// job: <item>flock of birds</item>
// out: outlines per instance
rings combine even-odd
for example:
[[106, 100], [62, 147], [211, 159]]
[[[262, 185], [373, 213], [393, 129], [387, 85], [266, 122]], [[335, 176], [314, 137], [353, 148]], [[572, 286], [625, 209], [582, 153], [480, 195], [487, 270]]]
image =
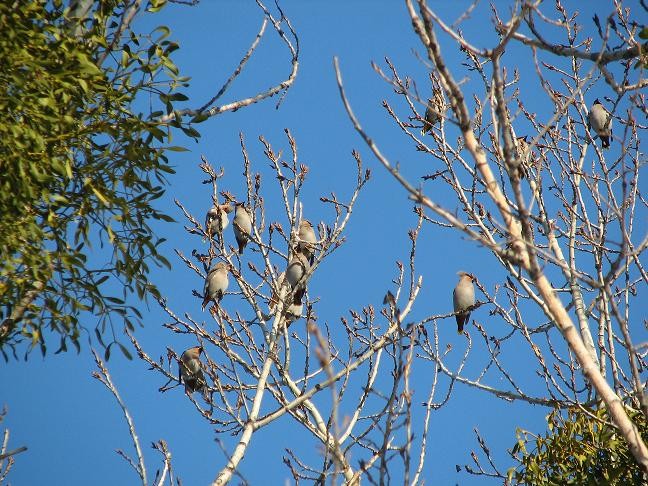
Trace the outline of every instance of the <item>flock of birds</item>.
[[[601, 145], [604, 149], [609, 148], [612, 134], [612, 116], [601, 103], [597, 97], [590, 109], [588, 115], [588, 128], [596, 133], [596, 135], [601, 141]], [[440, 122], [444, 115], [446, 107], [446, 102], [440, 89], [434, 89], [433, 98], [429, 98], [428, 101], [424, 118], [421, 133], [423, 135], [432, 130], [433, 126]], [[524, 153], [528, 146], [527, 141], [527, 136], [517, 138], [519, 144], [518, 149], [519, 153]]]
[[[278, 278], [280, 288], [287, 285], [294, 291], [293, 306], [301, 306], [304, 293], [306, 289], [305, 284], [300, 282], [305, 274], [309, 271], [314, 259], [314, 253], [317, 240], [312, 224], [307, 220], [302, 220], [299, 225], [298, 234], [298, 242], [294, 249], [288, 262], [287, 269]], [[210, 301], [219, 304], [229, 285], [228, 275], [230, 268], [228, 263], [220, 261], [209, 270], [205, 283], [204, 292], [203, 311]], [[236, 212], [232, 225], [238, 247], [238, 252], [241, 256], [250, 239], [252, 224], [250, 213], [243, 203], [235, 203]], [[207, 212], [205, 226], [208, 236], [217, 235], [220, 239], [224, 231], [229, 225], [228, 213], [232, 211], [231, 204], [216, 205]], [[270, 302], [271, 311], [276, 303], [276, 295]]]
[[[317, 239], [311, 222], [305, 219], [299, 223], [297, 235], [298, 240], [289, 258], [287, 268], [277, 277], [278, 291], [273, 290], [269, 304], [270, 313], [266, 318], [274, 314], [282, 292], [284, 296], [292, 294], [292, 300], [283, 308], [286, 326], [302, 316], [303, 310], [303, 298], [306, 291], [306, 283], [304, 277], [309, 272], [314, 261]], [[233, 209], [230, 203], [216, 204], [207, 212], [205, 223], [205, 232], [209, 238], [215, 236], [221, 239], [230, 222], [228, 214], [235, 211], [232, 225], [240, 256], [251, 239], [252, 229], [252, 218], [244, 203], [236, 202]], [[185, 392], [203, 391], [206, 385], [200, 357], [203, 350], [202, 346], [196, 346], [183, 351], [179, 364], [181, 381], [185, 384]], [[203, 311], [210, 302], [218, 305], [227, 291], [229, 284], [230, 263], [219, 261], [209, 270], [205, 281], [202, 307]]]
[[[303, 314], [303, 297], [306, 290], [306, 284], [303, 278], [309, 271], [314, 261], [314, 256], [317, 240], [312, 224], [307, 220], [301, 220], [298, 230], [298, 242], [290, 256], [286, 270], [279, 275], [277, 281], [280, 291], [287, 295], [293, 292], [292, 300], [284, 309], [287, 326]], [[233, 209], [230, 203], [216, 204], [206, 213], [205, 230], [209, 237], [215, 235], [221, 238], [225, 229], [229, 226], [229, 213], [235, 210], [232, 226], [238, 247], [238, 254], [242, 254], [251, 237], [252, 227], [252, 217], [243, 202], [236, 202]], [[458, 334], [463, 334], [465, 325], [469, 322], [471, 311], [475, 305], [474, 275], [460, 270], [459, 281], [453, 291], [453, 304]], [[179, 364], [181, 381], [185, 384], [185, 392], [204, 391], [206, 384], [200, 356], [203, 351], [202, 346], [196, 346], [183, 351]], [[208, 272], [204, 288], [203, 311], [210, 302], [219, 304], [228, 288], [230, 265], [219, 260]], [[600, 140], [602, 148], [609, 148], [612, 128], [612, 116], [603, 106], [597, 98], [588, 114], [588, 128], [593, 129]], [[435, 124], [439, 123], [444, 115], [445, 100], [440, 92], [435, 90], [434, 98], [428, 100], [422, 134], [429, 132]], [[511, 169], [516, 171], [515, 177], [526, 177], [530, 152], [526, 136], [516, 138], [518, 153], [517, 165]], [[280, 298], [278, 294], [273, 291], [269, 304], [270, 315], [273, 315]]]

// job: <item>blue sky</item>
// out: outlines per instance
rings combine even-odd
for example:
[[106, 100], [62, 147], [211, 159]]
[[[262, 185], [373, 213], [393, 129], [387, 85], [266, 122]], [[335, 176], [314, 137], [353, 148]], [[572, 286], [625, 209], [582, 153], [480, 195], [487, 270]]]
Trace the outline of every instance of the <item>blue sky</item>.
[[[299, 35], [301, 49], [300, 68], [296, 83], [276, 110], [277, 98], [209, 120], [199, 126], [202, 136], [198, 143], [180, 137], [176, 142], [191, 151], [172, 155], [176, 172], [163, 205], [180, 223], [161, 225], [158, 230], [168, 239], [164, 252], [174, 265], [172, 271], [158, 270], [153, 277], [175, 312], [210, 322], [191, 292], [204, 284], [175, 257], [173, 248], [189, 254], [192, 248], [206, 249], [199, 240], [184, 233], [180, 211], [172, 204], [175, 197], [201, 219], [211, 203], [210, 191], [198, 166], [201, 155], [227, 171], [221, 187], [244, 197], [239, 132], [244, 136], [253, 166], [264, 174], [264, 186], [276, 193], [259, 138], [260, 134], [278, 150], [290, 151], [283, 129], [290, 129], [298, 145], [300, 158], [310, 169], [302, 200], [305, 213], [313, 221], [331, 221], [334, 215], [318, 198], [334, 192], [344, 200], [354, 185], [355, 164], [350, 151], [358, 149], [373, 178], [361, 195], [347, 230], [347, 243], [324, 262], [309, 284], [309, 294], [319, 297], [320, 324], [339, 325], [339, 317], [369, 304], [379, 307], [397, 272], [395, 260], [406, 261], [410, 252], [407, 232], [417, 221], [404, 192], [377, 163], [352, 128], [340, 101], [332, 65], [333, 56], [339, 57], [348, 95], [362, 124], [392, 161], [400, 162], [404, 172], [413, 177], [432, 171], [433, 163], [417, 151], [392, 122], [381, 105], [382, 100], [398, 101], [392, 90], [371, 70], [371, 60], [385, 68], [384, 57], [389, 57], [401, 72], [415, 78], [422, 93], [428, 89], [427, 71], [411, 50], [422, 52], [403, 3], [382, 1], [284, 1], [281, 5]], [[29, 446], [29, 450], [18, 457], [9, 478], [13, 485], [132, 484], [138, 479], [115, 449], [133, 453], [125, 422], [112, 396], [91, 375], [95, 367], [87, 345], [80, 354], [47, 355], [44, 359], [35, 351], [26, 362], [11, 362], [0, 365], [0, 382], [5, 384], [0, 402], [9, 412], [3, 425], [11, 430], [11, 446]], [[229, 452], [235, 444], [235, 437], [219, 436], [198, 415], [180, 388], [161, 394], [157, 390], [165, 382], [139, 360], [127, 361], [116, 350], [107, 365], [132, 415], [145, 451], [150, 479], [161, 463], [149, 444], [163, 438], [172, 452], [175, 472], [186, 485], [207, 484], [224, 465], [224, 456], [214, 439], [221, 440]], [[203, 0], [197, 8], [171, 6], [138, 22], [142, 30], [166, 24], [181, 47], [174, 59], [182, 72], [192, 77], [189, 106], [199, 106], [212, 97], [234, 68], [259, 29], [263, 15], [253, 2]], [[543, 431], [546, 408], [502, 401], [463, 386], [456, 386], [448, 405], [432, 414], [424, 478], [428, 484], [471, 484], [479, 480], [455, 469], [455, 464], [470, 464], [470, 451], [479, 449], [472, 429], [478, 428], [504, 471], [511, 463], [504, 451], [515, 443], [515, 427]], [[426, 225], [419, 240], [418, 271], [425, 279], [412, 319], [450, 311], [457, 270], [473, 271], [490, 291], [505, 277], [496, 259], [456, 232]], [[286, 446], [298, 450], [317, 465], [320, 445], [285, 418], [254, 435], [240, 471], [251, 484], [285, 484], [292, 477], [280, 460]], [[282, 80], [288, 74], [290, 55], [270, 28], [256, 54], [223, 103], [251, 95]], [[179, 353], [196, 343], [190, 337], [173, 334], [162, 326], [169, 318], [152, 302], [136, 335], [151, 357], [164, 356], [168, 345]], [[546, 120], [546, 103], [534, 93], [533, 69], [527, 54], [512, 51], [505, 61], [528, 78], [528, 108]], [[483, 5], [464, 28], [465, 37], [476, 45], [493, 44], [487, 5]], [[441, 341], [456, 348], [450, 362], [459, 360], [466, 340], [456, 334], [454, 319], [439, 322]], [[415, 403], [423, 402], [428, 393], [431, 363], [421, 360], [415, 364]], [[468, 2], [430, 2], [442, 18], [453, 22]], [[497, 336], [506, 333], [505, 326], [483, 307], [472, 316]], [[458, 69], [463, 58], [445, 37], [442, 44], [451, 68]], [[467, 372], [476, 370], [488, 357], [476, 344], [469, 359]], [[281, 202], [266, 200], [268, 213], [281, 219]], [[586, 97], [588, 101], [607, 95], [602, 81]], [[437, 201], [454, 210], [456, 203], [440, 190]], [[521, 358], [513, 352], [504, 358], [514, 369]], [[597, 7], [602, 18], [612, 7], [602, 1]], [[583, 22], [591, 28], [592, 11], [582, 11]], [[225, 304], [230, 311], [244, 305], [233, 298]], [[303, 320], [294, 325], [297, 333], [306, 334]], [[517, 369], [533, 381], [533, 370]], [[505, 16], [506, 3], [497, 2]], [[581, 9], [593, 8], [587, 1]]]

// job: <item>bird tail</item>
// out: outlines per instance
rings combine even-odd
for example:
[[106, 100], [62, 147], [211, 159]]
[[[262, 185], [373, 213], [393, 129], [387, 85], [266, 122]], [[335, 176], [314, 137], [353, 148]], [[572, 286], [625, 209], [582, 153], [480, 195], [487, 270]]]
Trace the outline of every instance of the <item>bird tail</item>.
[[242, 241], [238, 243], [239, 249], [238, 251], [239, 255], [242, 255], [246, 244], [244, 241]]
[[293, 304], [296, 305], [301, 305], [302, 303], [302, 299], [305, 293], [305, 288], [300, 288], [302, 289], [297, 289], [294, 294]]
[[467, 317], [465, 314], [461, 314], [456, 316], [457, 328], [457, 332], [459, 335], [463, 334], [464, 326], [467, 322], [469, 318], [469, 314]]

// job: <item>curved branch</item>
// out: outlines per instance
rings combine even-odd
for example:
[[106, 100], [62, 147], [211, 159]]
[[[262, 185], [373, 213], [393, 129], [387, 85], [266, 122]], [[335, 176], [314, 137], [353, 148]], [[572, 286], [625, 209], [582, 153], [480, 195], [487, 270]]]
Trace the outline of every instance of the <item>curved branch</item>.
[[[299, 40], [290, 22], [280, 9], [281, 17], [276, 20], [261, 1], [257, 0], [257, 3], [266, 16], [258, 34], [232, 74], [212, 99], [199, 108], [178, 110], [178, 114], [185, 116], [200, 117], [204, 119], [229, 111], [236, 111], [242, 108], [287, 91], [292, 86], [297, 75], [299, 64]], [[243, 68], [255, 50], [264, 34], [268, 19], [277, 33], [288, 48], [291, 54], [291, 71], [285, 80], [268, 89], [253, 96], [218, 106], [209, 107], [225, 93], [235, 78], [241, 73]], [[163, 123], [168, 123], [176, 119], [176, 112], [161, 117], [159, 121]], [[280, 25], [285, 22], [294, 40], [295, 46]]]

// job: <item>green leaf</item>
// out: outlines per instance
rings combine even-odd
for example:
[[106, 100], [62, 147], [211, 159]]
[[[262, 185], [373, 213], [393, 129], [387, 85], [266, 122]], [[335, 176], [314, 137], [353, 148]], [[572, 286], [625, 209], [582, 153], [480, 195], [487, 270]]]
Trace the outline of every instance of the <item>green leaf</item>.
[[172, 94], [167, 98], [170, 99], [172, 101], [187, 101], [189, 98], [185, 95], [179, 92], [177, 92]]
[[200, 133], [195, 129], [192, 127], [181, 127], [182, 131], [189, 137], [195, 138], [196, 139], [200, 137]]
[[132, 360], [133, 358], [131, 354], [125, 346], [118, 342], [117, 343], [118, 345], [123, 354], [128, 360]]
[[105, 206], [109, 206], [109, 202], [103, 194], [96, 188], [91, 184], [88, 184], [92, 191], [102, 203]]
[[194, 116], [191, 120], [190, 123], [200, 123], [208, 119], [209, 117], [208, 111], [207, 113], [203, 111]]

